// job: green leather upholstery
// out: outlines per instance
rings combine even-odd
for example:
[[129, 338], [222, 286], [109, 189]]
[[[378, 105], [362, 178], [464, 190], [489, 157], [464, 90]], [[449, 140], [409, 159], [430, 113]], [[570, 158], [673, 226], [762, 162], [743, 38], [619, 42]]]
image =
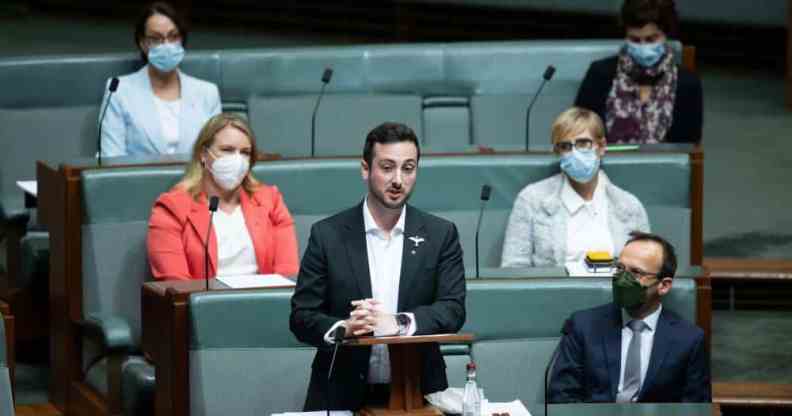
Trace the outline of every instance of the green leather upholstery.
[[[146, 255], [145, 238], [151, 208], [158, 195], [169, 189], [182, 176], [182, 168], [175, 167], [103, 170], [85, 170], [82, 174], [82, 193], [84, 213], [82, 224], [82, 278], [84, 327], [99, 343], [84, 341], [83, 358], [85, 363], [92, 363], [109, 353], [133, 354], [139, 351], [141, 326], [140, 319], [140, 287], [143, 282], [150, 279], [150, 271]], [[122, 406], [127, 409], [139, 409], [136, 414], [148, 414], [146, 392], [153, 391], [153, 369], [139, 356], [131, 355], [122, 365], [123, 379], [135, 385], [122, 385], [122, 391], [127, 393], [122, 398]], [[107, 394], [107, 359], [101, 359], [85, 370], [87, 383], [103, 394]], [[119, 236], [123, 236], [123, 244], [118, 244]]]
[[[298, 343], [287, 327], [292, 289], [263, 289], [259, 290], [201, 292], [190, 295], [190, 396], [191, 416], [224, 413], [238, 415], [266, 414], [300, 409], [303, 403], [314, 349]], [[464, 366], [473, 356], [478, 366], [478, 379], [488, 399], [494, 401], [522, 400], [533, 414], [543, 414], [543, 370], [557, 344], [563, 322], [573, 311], [606, 303], [611, 300], [610, 278], [551, 278], [497, 279], [469, 280], [467, 286], [467, 320], [461, 332], [470, 332], [477, 335], [472, 345], [445, 345], [441, 347], [445, 357], [450, 386], [461, 387], [464, 383]], [[696, 311], [695, 281], [681, 275], [675, 279], [674, 287], [664, 305], [694, 323]]]
[[[325, 66], [335, 69], [317, 120], [317, 155], [357, 155], [366, 130], [384, 120], [403, 121], [412, 126], [429, 150], [438, 152], [463, 151], [480, 144], [502, 149], [521, 148], [524, 141], [525, 109], [548, 63], [559, 69], [535, 107], [531, 120], [532, 140], [538, 148], [547, 148], [550, 121], [559, 112], [573, 103], [575, 91], [591, 61], [612, 54], [620, 44], [620, 40], [576, 41], [546, 41], [408, 44], [242, 50], [189, 51], [181, 68], [187, 73], [218, 84], [224, 108], [248, 115], [265, 149], [289, 155], [306, 155], [309, 147], [310, 113], [321, 83], [319, 79]], [[106, 78], [134, 71], [140, 65], [135, 54], [106, 54], [100, 55], [0, 59], [0, 77], [8, 87], [0, 99], [0, 123], [5, 137], [25, 139], [7, 141], [0, 162], [0, 214], [5, 218], [22, 213], [22, 194], [14, 185], [16, 180], [34, 178], [36, 160], [54, 162], [96, 154], [97, 118]]]
[[244, 415], [257, 415], [288, 411], [297, 411], [303, 407], [315, 348], [301, 345], [290, 332], [288, 321], [290, 310], [291, 288], [232, 292], [205, 292], [192, 294], [189, 301], [190, 315], [190, 415], [195, 416], [223, 414]]
[[[422, 105], [420, 96], [408, 95], [337, 94], [324, 97], [317, 113], [316, 124], [316, 142], [315, 155], [320, 156], [346, 156], [360, 154], [362, 148], [361, 144], [369, 131], [384, 121], [399, 121], [411, 127], [418, 133], [422, 132], [421, 115]], [[317, 98], [315, 94], [307, 96], [276, 96], [252, 97], [248, 103], [248, 109], [252, 126], [260, 149], [285, 156], [305, 156], [310, 154], [311, 115]]]
[[20, 256], [20, 268], [19, 273], [15, 276], [9, 276], [15, 278], [14, 286], [20, 288], [35, 286], [34, 292], [39, 293], [44, 293], [48, 291], [49, 268], [49, 233], [41, 231], [28, 231], [20, 242], [21, 255]]
[[0, 314], [0, 414], [7, 415], [14, 415], [14, 404], [11, 385], [10, 374], [7, 362], [6, 351], [6, 346], [5, 327], [2, 314]]
[[[491, 279], [467, 280], [467, 320], [461, 331], [473, 333], [476, 337], [470, 353], [478, 367], [478, 381], [489, 401], [509, 401], [519, 398], [533, 415], [542, 414], [544, 399], [544, 370], [557, 344], [563, 322], [575, 311], [611, 302], [611, 286], [609, 278], [565, 278]], [[693, 279], [679, 276], [675, 278], [673, 290], [663, 304], [693, 323], [696, 318], [696, 287]], [[461, 388], [464, 384], [464, 365], [469, 358], [455, 354], [446, 356], [447, 371], [450, 386]]]

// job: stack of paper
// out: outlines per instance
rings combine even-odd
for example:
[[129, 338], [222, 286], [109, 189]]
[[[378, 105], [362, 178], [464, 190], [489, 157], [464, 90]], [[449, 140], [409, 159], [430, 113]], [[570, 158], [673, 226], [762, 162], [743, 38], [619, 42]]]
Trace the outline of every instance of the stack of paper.
[[220, 276], [216, 279], [233, 289], [258, 288], [285, 287], [292, 287], [296, 285], [295, 281], [276, 274], [259, 274], [255, 275]]

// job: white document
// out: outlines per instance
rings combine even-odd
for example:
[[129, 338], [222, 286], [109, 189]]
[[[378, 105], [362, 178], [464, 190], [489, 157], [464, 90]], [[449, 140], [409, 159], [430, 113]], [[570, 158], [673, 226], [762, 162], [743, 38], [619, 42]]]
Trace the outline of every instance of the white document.
[[22, 189], [26, 193], [32, 195], [33, 197], [37, 197], [37, 180], [28, 180], [26, 181], [17, 181], [17, 186]]
[[292, 287], [296, 285], [295, 281], [276, 274], [259, 274], [255, 275], [220, 276], [216, 279], [233, 289], [256, 288], [285, 287]]
[[504, 403], [482, 402], [482, 416], [490, 416], [494, 413], [507, 413], [511, 416], [531, 416], [530, 413], [520, 400], [515, 400], [511, 402]]
[[[325, 411], [313, 411], [309, 412], [291, 412], [277, 413], [271, 415], [273, 416], [326, 416], [327, 412]], [[330, 411], [330, 416], [353, 416], [353, 412], [347, 410], [345, 411]]]
[[593, 272], [589, 270], [583, 262], [569, 262], [565, 263], [565, 267], [569, 276], [572, 277], [609, 277], [613, 275], [613, 268], [609, 267], [599, 268], [597, 272]]

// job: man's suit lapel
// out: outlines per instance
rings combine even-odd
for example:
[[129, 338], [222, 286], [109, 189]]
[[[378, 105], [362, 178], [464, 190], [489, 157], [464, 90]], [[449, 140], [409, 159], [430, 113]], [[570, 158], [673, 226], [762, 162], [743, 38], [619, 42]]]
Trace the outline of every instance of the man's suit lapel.
[[365, 231], [363, 216], [363, 208], [362, 203], [356, 207], [348, 218], [344, 225], [346, 235], [344, 241], [347, 257], [351, 270], [357, 281], [361, 297], [364, 298], [372, 298], [372, 293], [371, 280], [368, 261]]
[[614, 303], [610, 310], [607, 319], [607, 331], [603, 339], [603, 347], [608, 369], [611, 399], [615, 401], [617, 393], [620, 375], [621, 357], [621, 340], [622, 322], [620, 309]]
[[668, 352], [673, 342], [674, 338], [672, 334], [673, 330], [673, 326], [676, 322], [673, 317], [669, 316], [664, 308], [658, 320], [656, 331], [653, 338], [653, 344], [650, 356], [649, 365], [639, 395], [639, 400], [643, 396], [644, 392], [648, 391], [652, 386]]
[[408, 205], [405, 214], [405, 226], [403, 242], [402, 262], [400, 275], [398, 301], [398, 311], [405, 310], [404, 300], [407, 299], [414, 281], [419, 277], [420, 269], [427, 252], [437, 242], [429, 241], [430, 236], [426, 235], [425, 227], [422, 216], [419, 212]]

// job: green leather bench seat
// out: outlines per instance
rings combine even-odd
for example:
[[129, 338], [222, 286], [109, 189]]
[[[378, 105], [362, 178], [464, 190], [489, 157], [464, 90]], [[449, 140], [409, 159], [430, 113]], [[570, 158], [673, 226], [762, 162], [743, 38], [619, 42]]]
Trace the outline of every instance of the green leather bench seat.
[[[510, 401], [519, 398], [533, 415], [542, 415], [544, 400], [544, 370], [559, 340], [563, 323], [574, 311], [600, 305], [612, 301], [610, 278], [566, 278], [557, 278], [492, 280], [488, 279], [467, 280], [467, 320], [461, 332], [475, 333], [476, 338], [471, 350], [471, 356], [478, 366], [477, 379], [489, 401]], [[677, 276], [672, 292], [663, 304], [691, 322], [696, 322], [696, 289], [694, 279]], [[446, 361], [449, 384], [454, 387], [464, 387], [464, 365], [471, 358], [460, 355], [446, 355]]]
[[300, 344], [289, 330], [291, 288], [234, 292], [205, 292], [192, 294], [189, 301], [190, 315], [190, 416], [226, 414], [245, 416], [260, 415], [301, 410], [305, 399], [315, 348]]
[[[620, 45], [620, 40], [577, 41], [546, 41], [445, 43], [239, 50], [190, 51], [182, 67], [185, 72], [218, 84], [224, 108], [247, 115], [259, 137], [262, 149], [298, 156], [307, 156], [310, 145], [310, 117], [323, 69], [331, 66], [335, 72], [317, 117], [317, 155], [356, 155], [361, 151], [355, 144], [373, 124], [387, 120], [402, 121], [413, 127], [430, 152], [460, 152], [480, 144], [502, 149], [522, 148], [524, 141], [525, 109], [548, 63], [559, 69], [536, 106], [531, 119], [532, 143], [538, 148], [548, 148], [549, 124], [560, 111], [572, 104], [578, 86], [590, 62], [614, 53]], [[7, 143], [0, 162], [1, 218], [24, 214], [22, 193], [16, 189], [15, 180], [34, 178], [36, 159], [56, 163], [76, 157], [95, 155], [99, 106], [107, 78], [133, 72], [139, 64], [135, 54], [108, 54], [98, 55], [0, 59], [0, 78], [9, 86], [0, 99], [0, 122]]]
[[[314, 349], [298, 343], [288, 329], [291, 289], [263, 289], [244, 291], [193, 293], [190, 298], [190, 415], [197, 416], [222, 413], [249, 415], [300, 410], [304, 401]], [[534, 416], [543, 414], [543, 371], [558, 342], [563, 321], [574, 311], [606, 303], [611, 300], [610, 278], [558, 278], [488, 279], [468, 281], [467, 320], [461, 332], [475, 333], [473, 345], [442, 345], [450, 386], [462, 387], [464, 383], [464, 367], [472, 355], [478, 366], [478, 379], [490, 401], [522, 400]], [[665, 305], [695, 323], [696, 299], [695, 283], [691, 278], [678, 277]]]
[[[482, 269], [500, 266], [503, 235], [514, 200], [523, 186], [557, 173], [559, 169], [556, 156], [549, 155], [511, 155], [427, 156], [421, 160], [418, 180], [411, 204], [455, 222], [459, 231], [466, 267], [471, 268], [475, 265], [474, 236], [480, 202], [479, 198], [481, 185], [489, 184], [494, 188], [484, 216], [480, 244]], [[608, 154], [603, 166], [613, 182], [636, 195], [646, 206], [653, 230], [670, 239], [677, 249], [680, 265], [689, 264], [690, 242], [690, 167], [687, 154], [622, 154]], [[255, 164], [254, 172], [261, 181], [278, 186], [295, 220], [300, 253], [304, 250], [312, 223], [361, 202], [367, 190], [360, 176], [360, 158], [355, 158], [331, 159], [285, 160]], [[140, 239], [136, 249], [143, 251], [145, 228], [153, 201], [179, 179], [182, 169], [177, 167], [162, 168], [126, 168], [103, 172], [86, 173], [84, 178], [97, 178], [84, 182], [84, 188], [97, 195], [119, 195], [118, 199], [109, 197], [86, 200], [85, 209], [86, 221], [93, 226], [85, 231], [110, 240], [116, 235], [117, 222], [137, 222], [140, 228], [133, 235]], [[93, 244], [99, 247], [105, 240], [84, 239], [84, 245]], [[86, 258], [83, 265], [91, 265], [95, 260]], [[128, 189], [135, 189], [134, 197], [127, 196]], [[652, 175], [638, 175], [634, 172], [652, 172]], [[84, 255], [91, 255], [87, 247]]]

